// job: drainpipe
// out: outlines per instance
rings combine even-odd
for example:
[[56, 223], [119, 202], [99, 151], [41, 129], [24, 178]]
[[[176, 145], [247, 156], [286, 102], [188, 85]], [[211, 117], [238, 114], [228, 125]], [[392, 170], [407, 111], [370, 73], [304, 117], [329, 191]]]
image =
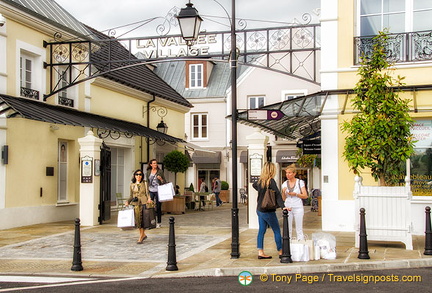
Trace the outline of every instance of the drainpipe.
[[[147, 102], [147, 127], [151, 128], [150, 127], [150, 103], [154, 102], [155, 100], [156, 99], [154, 93], [151, 101]], [[150, 159], [150, 145], [147, 141], [147, 163]], [[141, 136], [141, 148], [142, 146], [142, 140], [143, 138]], [[142, 151], [141, 153], [141, 164], [142, 162]]]

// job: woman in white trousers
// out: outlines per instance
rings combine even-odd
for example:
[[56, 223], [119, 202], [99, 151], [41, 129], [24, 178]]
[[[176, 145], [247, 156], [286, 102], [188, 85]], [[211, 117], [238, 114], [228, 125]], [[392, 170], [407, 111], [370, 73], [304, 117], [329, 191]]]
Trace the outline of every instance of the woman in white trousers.
[[306, 199], [308, 197], [304, 181], [296, 178], [296, 168], [294, 164], [288, 166], [285, 170], [287, 179], [282, 185], [282, 197], [284, 201], [285, 205], [289, 212], [288, 216], [289, 228], [289, 234], [292, 239], [292, 234], [293, 218], [294, 218], [296, 229], [296, 235], [298, 240], [304, 240], [303, 227], [303, 215], [304, 217], [303, 199]]

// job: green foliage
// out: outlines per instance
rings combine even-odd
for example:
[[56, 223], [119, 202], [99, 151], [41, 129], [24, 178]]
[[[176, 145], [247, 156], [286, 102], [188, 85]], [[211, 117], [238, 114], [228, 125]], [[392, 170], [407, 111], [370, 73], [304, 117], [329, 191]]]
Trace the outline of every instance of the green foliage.
[[316, 166], [316, 167], [320, 168], [321, 166], [321, 162], [316, 154], [303, 154], [303, 152], [301, 148], [300, 147], [297, 151], [297, 155], [299, 158], [296, 162], [296, 163], [299, 167], [308, 168], [312, 168]]
[[164, 168], [165, 168], [169, 171], [175, 173], [179, 173], [177, 172], [184, 173], [188, 168], [190, 163], [188, 157], [180, 151], [174, 150], [166, 155], [163, 160]]
[[375, 180], [379, 180], [380, 184], [391, 185], [395, 184], [405, 170], [400, 167], [402, 162], [409, 158], [413, 151], [413, 142], [410, 130], [413, 121], [409, 115], [409, 100], [402, 100], [392, 87], [402, 85], [403, 77], [394, 78], [388, 74], [391, 64], [387, 61], [386, 54], [387, 36], [385, 32], [381, 32], [374, 39], [373, 49], [371, 55], [362, 57], [361, 66], [358, 71], [360, 78], [354, 89], [355, 95], [352, 101], [354, 110], [359, 111], [351, 121], [345, 121], [342, 126], [342, 130], [348, 134], [343, 154], [350, 168], [355, 174], [359, 174], [361, 169], [369, 167]]
[[189, 191], [190, 191], [194, 192], [194, 187], [192, 182], [189, 187]]
[[228, 190], [229, 189], [229, 185], [228, 182], [225, 181], [221, 181], [221, 190]]

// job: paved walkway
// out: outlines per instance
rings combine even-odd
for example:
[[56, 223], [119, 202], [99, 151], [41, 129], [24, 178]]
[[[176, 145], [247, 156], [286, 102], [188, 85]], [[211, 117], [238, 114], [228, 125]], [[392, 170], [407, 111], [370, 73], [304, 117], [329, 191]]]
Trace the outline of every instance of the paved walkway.
[[[280, 263], [275, 246], [271, 229], [265, 235], [265, 251], [274, 257], [269, 260], [257, 260], [256, 239], [257, 230], [249, 229], [246, 223], [246, 206], [239, 204], [240, 240], [240, 258], [231, 260], [231, 204], [225, 204], [221, 207], [203, 211], [188, 211], [182, 215], [163, 215], [163, 228], [147, 231], [148, 239], [141, 245], [137, 245], [138, 232], [134, 230], [122, 230], [116, 227], [116, 213], [112, 214], [112, 220], [102, 226], [88, 227], [80, 227], [81, 245], [83, 271], [77, 272], [71, 271], [73, 257], [74, 231], [74, 221], [35, 225], [0, 231], [0, 275], [5, 273], [38, 275], [49, 274], [87, 276], [139, 277], [212, 276], [236, 276], [242, 271], [247, 270], [254, 274], [269, 274], [310, 273], [393, 268], [424, 267], [432, 266], [432, 256], [424, 256], [424, 236], [413, 236], [414, 251], [407, 251], [402, 243], [390, 242], [368, 242], [370, 260], [358, 260], [358, 249], [354, 247], [354, 233], [342, 232], [329, 232], [337, 237], [337, 258], [333, 260], [318, 260], [285, 264]], [[175, 217], [175, 226], [176, 256], [178, 271], [170, 272], [166, 270], [168, 254], [169, 220], [171, 216]], [[305, 233], [310, 235], [321, 230], [321, 216], [305, 207]]]

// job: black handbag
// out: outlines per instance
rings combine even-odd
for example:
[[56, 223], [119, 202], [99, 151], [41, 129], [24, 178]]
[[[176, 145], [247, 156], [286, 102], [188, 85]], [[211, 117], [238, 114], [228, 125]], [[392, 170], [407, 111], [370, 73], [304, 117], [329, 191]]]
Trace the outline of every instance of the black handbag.
[[144, 208], [143, 211], [143, 225], [145, 229], [152, 229], [156, 228], [156, 215], [155, 210], [152, 206], [151, 208]]

